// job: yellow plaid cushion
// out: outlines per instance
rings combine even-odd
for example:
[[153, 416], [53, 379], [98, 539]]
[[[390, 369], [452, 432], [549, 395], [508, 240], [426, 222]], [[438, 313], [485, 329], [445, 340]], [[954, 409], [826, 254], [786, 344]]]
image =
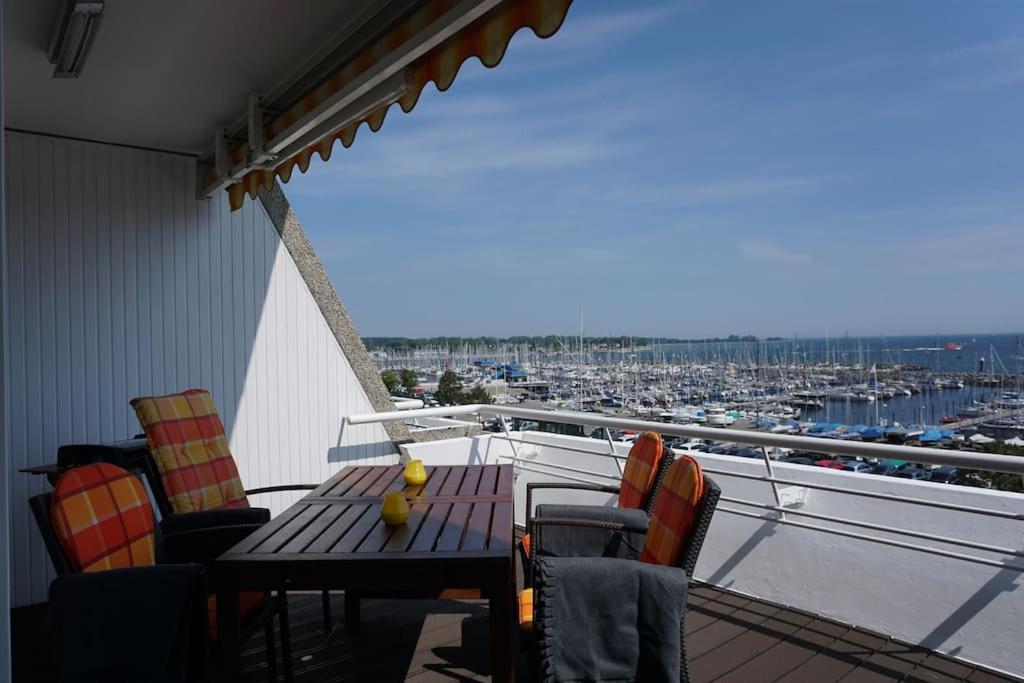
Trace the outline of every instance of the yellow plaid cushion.
[[195, 512], [227, 507], [249, 507], [233, 456], [230, 452], [224, 429], [210, 393], [201, 389], [191, 389], [181, 393], [155, 397], [142, 397], [131, 400], [131, 404], [146, 434], [149, 449], [157, 463], [166, 492], [175, 513]]
[[623, 473], [618, 503], [618, 507], [637, 509], [643, 508], [650, 494], [664, 451], [661, 436], [655, 432], [647, 432], [636, 440], [629, 453]]
[[153, 565], [155, 561], [154, 520], [152, 508], [145, 489], [135, 476], [123, 469], [107, 463], [96, 463], [75, 468], [63, 474], [55, 485], [51, 503], [51, 514], [55, 532], [70, 561], [79, 571], [87, 573], [122, 568]]
[[641, 561], [663, 565], [677, 565], [690, 534], [698, 505], [702, 499], [704, 478], [699, 464], [690, 456], [680, 456], [670, 467], [658, 492], [641, 556]]

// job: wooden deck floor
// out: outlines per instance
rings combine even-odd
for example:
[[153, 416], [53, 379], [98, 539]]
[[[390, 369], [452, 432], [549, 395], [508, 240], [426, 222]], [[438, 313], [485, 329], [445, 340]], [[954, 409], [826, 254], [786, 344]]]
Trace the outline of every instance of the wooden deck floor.
[[[794, 610], [753, 600], [708, 586], [696, 586], [690, 593], [686, 633], [692, 681], [776, 681], [822, 683], [840, 680], [851, 683], [874, 681], [995, 681], [1012, 680], [970, 667], [950, 658]], [[348, 631], [339, 624], [325, 641], [318, 595], [292, 595], [290, 605], [296, 683], [319, 683], [329, 681], [472, 681], [489, 679], [486, 603], [482, 601], [446, 601], [380, 600], [364, 602], [362, 623], [357, 631]], [[243, 658], [247, 682], [267, 679], [261, 637], [252, 638]], [[519, 680], [528, 681], [525, 653], [520, 657]], [[333, 613], [342, 614], [342, 595], [334, 596]]]

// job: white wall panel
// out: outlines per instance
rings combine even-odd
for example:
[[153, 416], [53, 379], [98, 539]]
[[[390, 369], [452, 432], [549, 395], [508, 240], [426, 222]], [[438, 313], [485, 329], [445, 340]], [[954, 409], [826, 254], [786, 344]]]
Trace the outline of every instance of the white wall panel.
[[[22, 467], [54, 462], [59, 444], [128, 438], [140, 430], [127, 401], [136, 396], [205, 386], [214, 394], [246, 487], [322, 481], [346, 463], [394, 463], [393, 447], [380, 425], [353, 426], [340, 435], [341, 415], [374, 410], [260, 202], [248, 202], [240, 211], [229, 213], [226, 200], [200, 201], [194, 197], [194, 160], [178, 155], [7, 132], [7, 212], [9, 236], [9, 309], [6, 317], [10, 358], [9, 407], [12, 484], [12, 576], [15, 605], [44, 601], [52, 571], [26, 500], [50, 487], [40, 478], [16, 473]], [[273, 495], [253, 501], [278, 511], [296, 496]]]

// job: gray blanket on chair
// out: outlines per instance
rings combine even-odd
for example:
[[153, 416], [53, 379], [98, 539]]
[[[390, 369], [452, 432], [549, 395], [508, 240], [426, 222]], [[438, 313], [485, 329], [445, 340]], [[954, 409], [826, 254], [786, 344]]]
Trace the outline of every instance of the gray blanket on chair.
[[680, 632], [688, 582], [684, 570], [623, 559], [566, 557], [562, 558], [539, 558], [535, 580], [536, 621], [542, 680], [563, 682], [578, 681], [680, 681]]

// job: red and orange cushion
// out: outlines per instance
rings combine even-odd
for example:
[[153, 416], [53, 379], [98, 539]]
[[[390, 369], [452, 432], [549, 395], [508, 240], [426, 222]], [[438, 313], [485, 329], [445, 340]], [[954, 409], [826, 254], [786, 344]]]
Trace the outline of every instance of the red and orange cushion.
[[187, 513], [229, 507], [249, 507], [235, 462], [230, 452], [224, 428], [210, 393], [201, 389], [191, 389], [180, 393], [163, 396], [135, 398], [130, 402], [146, 434], [149, 449], [157, 463], [166, 492], [175, 513]]
[[[618, 502], [618, 507], [637, 509], [644, 507], [651, 492], [658, 469], [664, 456], [664, 447], [660, 435], [652, 431], [643, 434], [636, 440], [629, 453], [623, 473]], [[522, 537], [521, 543], [527, 557], [531, 557], [531, 538], [529, 532]]]
[[692, 529], [698, 506], [704, 494], [704, 479], [700, 465], [693, 458], [684, 455], [677, 458], [670, 467], [658, 491], [640, 559], [645, 562], [663, 565], [676, 565], [680, 559]]
[[51, 514], [56, 534], [71, 563], [82, 573], [155, 565], [155, 541], [153, 513], [146, 490], [136, 477], [122, 468], [106, 463], [96, 463], [72, 469], [63, 474], [55, 485], [51, 503]]
[[619, 508], [643, 509], [651, 492], [659, 466], [664, 455], [664, 447], [660, 435], [653, 431], [642, 434], [635, 442], [628, 455], [622, 477], [618, 504]]

